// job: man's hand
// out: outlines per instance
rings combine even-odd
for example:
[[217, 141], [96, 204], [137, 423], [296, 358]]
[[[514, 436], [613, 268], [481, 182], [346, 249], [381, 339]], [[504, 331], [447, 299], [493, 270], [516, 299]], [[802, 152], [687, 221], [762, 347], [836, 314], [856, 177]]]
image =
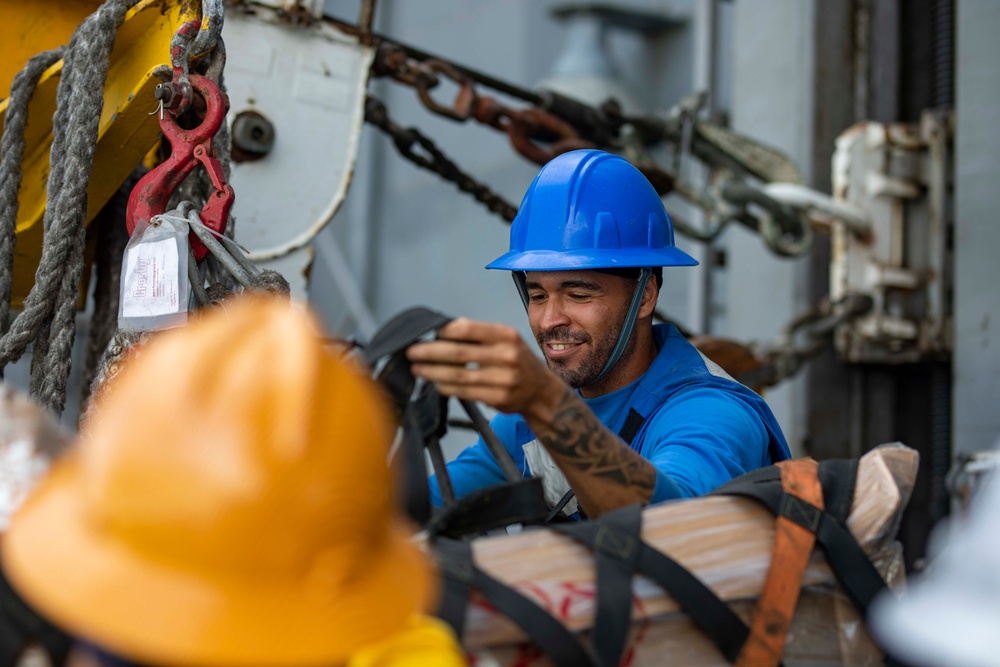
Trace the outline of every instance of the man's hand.
[[514, 328], [458, 318], [439, 330], [437, 340], [412, 345], [407, 352], [413, 374], [435, 383], [443, 395], [482, 402], [503, 412], [520, 414], [562, 470], [587, 514], [592, 517], [630, 503], [648, 503], [655, 487], [656, 473], [652, 465], [605, 427], [581, 399], [534, 354]]
[[514, 327], [457, 318], [439, 330], [437, 340], [413, 345], [406, 351], [414, 375], [435, 383], [443, 395], [481, 402], [505, 413], [520, 413], [530, 420], [550, 418], [565, 389], [565, 385], [532, 351]]

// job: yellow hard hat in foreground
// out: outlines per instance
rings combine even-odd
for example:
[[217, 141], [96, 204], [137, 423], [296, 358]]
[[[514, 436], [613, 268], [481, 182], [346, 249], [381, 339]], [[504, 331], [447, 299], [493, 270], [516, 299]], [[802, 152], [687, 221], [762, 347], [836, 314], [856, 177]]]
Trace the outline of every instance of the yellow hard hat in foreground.
[[400, 633], [430, 602], [431, 565], [409, 541], [409, 531], [394, 506], [386, 460], [393, 424], [371, 381], [325, 350], [312, 318], [284, 302], [249, 300], [215, 311], [189, 327], [159, 335], [112, 385], [77, 448], [59, 463], [14, 517], [2, 545], [3, 565], [13, 584], [33, 605], [72, 633], [130, 660], [167, 665], [253, 665], [270, 666], [337, 665], [361, 648]]

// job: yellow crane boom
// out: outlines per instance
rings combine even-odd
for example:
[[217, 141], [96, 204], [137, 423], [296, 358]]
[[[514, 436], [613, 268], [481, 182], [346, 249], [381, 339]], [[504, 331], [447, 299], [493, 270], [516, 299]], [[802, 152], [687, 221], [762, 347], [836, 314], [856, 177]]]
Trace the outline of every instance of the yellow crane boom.
[[[94, 163], [88, 187], [87, 222], [91, 220], [155, 144], [159, 133], [155, 100], [153, 92], [159, 80], [153, 74], [158, 67], [168, 64], [170, 43], [176, 29], [186, 21], [202, 17], [200, 3], [192, 0], [143, 0], [129, 11], [119, 31], [110, 60], [108, 78], [105, 86]], [[17, 308], [31, 289], [41, 254], [50, 150], [52, 143], [52, 118], [56, 108], [56, 92], [62, 67], [60, 60], [44, 73], [29, 104], [16, 230], [17, 235], [13, 282], [12, 305]], [[10, 81], [32, 55], [67, 42], [75, 27], [102, 3], [92, 0], [48, 0], [25, 3], [18, 0], [2, 0], [4, 21], [0, 23], [0, 42], [9, 50], [0, 66], [0, 89], [5, 97], [9, 95]], [[9, 99], [0, 102], [0, 130], [2, 134]]]

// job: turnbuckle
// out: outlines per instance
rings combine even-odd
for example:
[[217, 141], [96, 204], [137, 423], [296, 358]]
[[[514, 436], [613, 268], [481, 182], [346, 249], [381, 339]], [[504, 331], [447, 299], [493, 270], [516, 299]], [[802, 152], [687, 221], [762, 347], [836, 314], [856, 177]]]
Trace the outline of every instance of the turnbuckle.
[[[221, 234], [225, 231], [230, 210], [235, 198], [233, 188], [227, 183], [223, 169], [212, 148], [212, 140], [222, 125], [226, 113], [227, 99], [214, 81], [206, 76], [191, 74], [189, 78], [193, 91], [206, 102], [206, 114], [200, 125], [190, 130], [183, 129], [173, 114], [165, 113], [160, 116], [160, 128], [171, 147], [171, 156], [141, 178], [130, 194], [126, 219], [129, 235], [140, 220], [150, 221], [153, 216], [165, 213], [169, 200], [179, 185], [198, 164], [202, 165], [208, 174], [214, 189], [201, 210], [200, 217], [205, 226]], [[190, 240], [195, 259], [201, 261], [208, 253], [207, 248], [192, 234]]]

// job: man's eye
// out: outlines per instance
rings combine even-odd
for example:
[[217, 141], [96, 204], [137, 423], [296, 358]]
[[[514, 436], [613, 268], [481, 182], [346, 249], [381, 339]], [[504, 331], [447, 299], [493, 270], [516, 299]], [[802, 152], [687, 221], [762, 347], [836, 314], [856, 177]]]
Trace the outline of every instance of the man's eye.
[[538, 293], [533, 294], [529, 294], [529, 301], [536, 303], [544, 301], [546, 295]]
[[570, 293], [570, 298], [577, 301], [587, 300], [587, 299], [591, 298], [591, 294], [579, 293]]

